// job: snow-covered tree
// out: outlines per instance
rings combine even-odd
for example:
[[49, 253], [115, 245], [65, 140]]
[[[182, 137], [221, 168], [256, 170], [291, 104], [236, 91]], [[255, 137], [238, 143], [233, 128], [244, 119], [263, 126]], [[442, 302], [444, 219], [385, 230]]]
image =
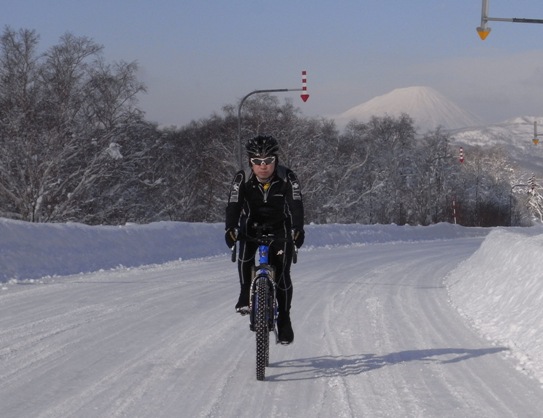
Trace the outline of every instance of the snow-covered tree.
[[[122, 182], [127, 179], [117, 173], [126, 171], [126, 165], [130, 163], [130, 153], [125, 152], [130, 141], [128, 127], [143, 116], [134, 105], [136, 95], [145, 89], [135, 78], [136, 64], [119, 64], [113, 67], [104, 65], [100, 55], [103, 48], [89, 39], [68, 34], [61, 37], [59, 44], [50, 48], [42, 56], [36, 53], [38, 38], [33, 31], [14, 31], [7, 27], [0, 39], [0, 141], [4, 152], [0, 158], [0, 200], [7, 213], [16, 213], [22, 219], [32, 221], [53, 221], [89, 219], [83, 208], [92, 205], [97, 205], [104, 193], [104, 186], [122, 191]], [[120, 153], [112, 154], [112, 144], [124, 150]]]

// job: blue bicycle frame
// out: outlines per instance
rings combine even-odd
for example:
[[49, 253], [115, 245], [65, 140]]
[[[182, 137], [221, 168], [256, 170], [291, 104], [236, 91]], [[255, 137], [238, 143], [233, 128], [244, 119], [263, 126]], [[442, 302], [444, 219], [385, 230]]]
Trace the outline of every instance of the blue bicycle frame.
[[264, 244], [260, 244], [258, 248], [259, 260], [259, 265], [268, 264], [269, 260], [269, 245]]
[[[269, 252], [270, 244], [266, 243], [260, 243], [258, 247], [258, 259], [259, 265], [255, 267], [251, 289], [251, 296], [254, 289], [255, 282], [258, 280], [263, 278], [263, 276], [269, 281], [272, 287], [275, 295], [275, 276], [274, 278], [275, 272], [273, 266], [269, 265]], [[274, 325], [276, 317], [275, 311], [273, 316], [274, 316], [272, 324]]]

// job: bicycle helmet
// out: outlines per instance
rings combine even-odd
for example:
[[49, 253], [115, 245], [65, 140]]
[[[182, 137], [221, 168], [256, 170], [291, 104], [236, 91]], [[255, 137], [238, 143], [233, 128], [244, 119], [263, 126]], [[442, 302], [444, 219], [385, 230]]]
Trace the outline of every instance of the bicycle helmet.
[[246, 151], [249, 157], [265, 157], [277, 154], [279, 150], [279, 146], [277, 140], [271, 136], [265, 136], [259, 135], [249, 140], [246, 145]]

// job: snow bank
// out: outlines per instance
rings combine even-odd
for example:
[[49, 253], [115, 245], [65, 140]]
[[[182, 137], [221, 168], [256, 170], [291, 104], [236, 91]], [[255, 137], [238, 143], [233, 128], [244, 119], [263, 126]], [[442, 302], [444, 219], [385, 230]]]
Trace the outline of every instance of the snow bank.
[[0, 219], [0, 281], [15, 279], [29, 279], [52, 275], [67, 275], [114, 268], [121, 266], [130, 267], [162, 263], [175, 260], [210, 256], [226, 253], [223, 237], [224, 226], [217, 224], [198, 224], [175, 222], [161, 222], [145, 225], [130, 224], [122, 226], [90, 226], [72, 223], [64, 224], [39, 224]]
[[485, 239], [478, 251], [454, 270], [446, 280], [451, 300], [461, 314], [469, 320], [475, 328], [487, 338], [499, 345], [504, 345], [511, 348], [511, 352], [520, 362], [520, 368], [529, 369], [543, 382], [543, 256], [543, 236], [541, 228], [530, 228], [523, 230], [494, 229]]
[[[169, 222], [160, 222], [144, 225], [129, 224], [122, 226], [89, 226], [75, 223], [61, 224], [42, 224], [0, 219], [0, 281], [38, 278], [43, 276], [76, 274], [120, 267], [133, 267], [150, 264], [158, 264], [170, 261], [221, 255], [228, 252], [224, 242], [224, 224]], [[489, 231], [481, 228], [468, 228], [447, 224], [440, 224], [428, 227], [418, 227], [387, 225], [310, 225], [306, 227], [307, 236], [305, 250], [315, 247], [401, 241], [414, 241], [452, 238], [458, 236], [479, 236]]]

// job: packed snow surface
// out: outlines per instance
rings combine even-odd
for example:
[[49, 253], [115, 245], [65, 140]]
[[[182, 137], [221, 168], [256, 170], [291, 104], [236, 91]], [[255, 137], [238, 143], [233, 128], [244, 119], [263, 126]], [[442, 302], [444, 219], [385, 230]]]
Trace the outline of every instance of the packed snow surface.
[[364, 225], [308, 225], [307, 239], [292, 270], [295, 288], [292, 312], [295, 340], [291, 346], [272, 345], [264, 383], [255, 379], [255, 340], [246, 318], [233, 313], [238, 291], [236, 271], [223, 242], [223, 225], [167, 222], [115, 227], [72, 224], [36, 224], [0, 219], [0, 416], [4, 418], [37, 417], [439, 417], [539, 417], [543, 408], [543, 285], [543, 228], [466, 228], [446, 223], [427, 227]]

